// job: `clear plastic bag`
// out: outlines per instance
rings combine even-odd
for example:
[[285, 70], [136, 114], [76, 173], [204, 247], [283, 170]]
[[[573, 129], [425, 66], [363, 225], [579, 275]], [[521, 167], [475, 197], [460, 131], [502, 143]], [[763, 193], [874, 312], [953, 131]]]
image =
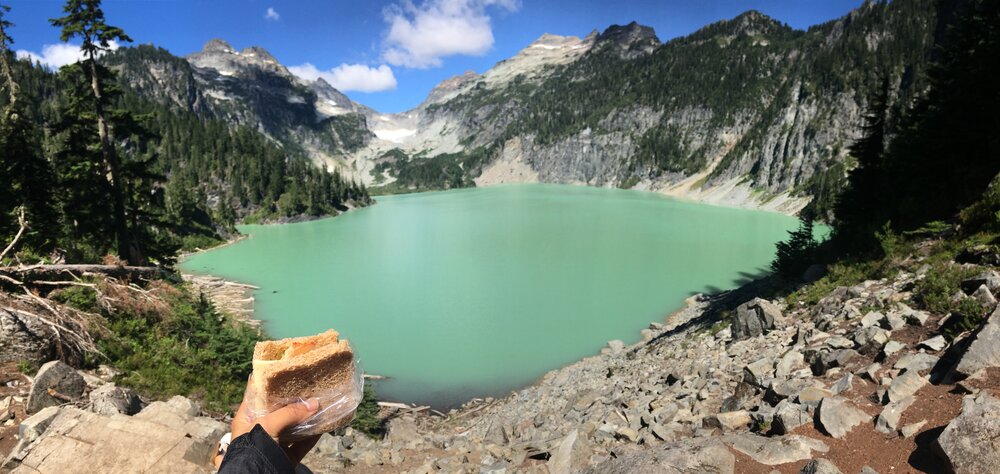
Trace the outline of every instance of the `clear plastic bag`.
[[310, 398], [318, 398], [319, 410], [305, 421], [288, 429], [280, 435], [280, 440], [290, 442], [333, 431], [347, 426], [351, 421], [357, 408], [362, 401], [364, 381], [362, 368], [355, 362], [353, 376], [349, 380], [335, 386], [329, 386], [316, 393], [306, 393], [294, 398], [270, 400], [267, 406], [259, 406], [261, 398], [257, 396], [252, 373], [244, 397], [248, 421], [252, 424], [258, 419], [276, 410], [293, 403], [301, 403]]

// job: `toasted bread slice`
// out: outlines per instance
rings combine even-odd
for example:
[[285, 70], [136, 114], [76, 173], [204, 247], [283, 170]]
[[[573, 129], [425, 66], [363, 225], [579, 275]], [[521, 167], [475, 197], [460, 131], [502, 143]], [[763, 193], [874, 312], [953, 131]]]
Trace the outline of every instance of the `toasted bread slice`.
[[[339, 391], [345, 396], [353, 396], [355, 371], [354, 356], [347, 340], [340, 340], [338, 332], [330, 330], [323, 333], [312, 336], [260, 342], [256, 344], [253, 359], [253, 384], [255, 391], [254, 405], [257, 410], [272, 410], [294, 401], [316, 397], [321, 398], [320, 405], [323, 410], [323, 398]], [[328, 426], [320, 427], [319, 433], [336, 429], [345, 420], [324, 420]], [[347, 413], [345, 418], [349, 421], [351, 413]]]

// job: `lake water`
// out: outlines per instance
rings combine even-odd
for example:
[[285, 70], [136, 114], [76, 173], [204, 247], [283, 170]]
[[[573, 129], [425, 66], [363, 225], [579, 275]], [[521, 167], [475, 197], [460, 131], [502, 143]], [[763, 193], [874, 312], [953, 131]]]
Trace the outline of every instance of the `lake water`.
[[728, 289], [768, 266], [777, 243], [798, 223], [794, 218], [775, 213], [724, 208], [674, 200], [645, 192], [551, 185], [510, 185], [486, 188], [380, 197], [376, 205], [330, 219], [286, 225], [242, 226], [239, 230], [253, 236], [233, 245], [191, 257], [180, 266], [188, 272], [207, 273], [259, 286], [256, 310], [270, 336], [281, 337], [314, 334], [333, 327], [352, 342], [366, 372], [391, 377], [377, 384], [380, 398], [446, 407], [474, 396], [501, 396], [536, 380], [547, 371], [596, 353], [611, 339], [637, 342], [640, 330], [681, 307], [685, 298], [695, 292]]

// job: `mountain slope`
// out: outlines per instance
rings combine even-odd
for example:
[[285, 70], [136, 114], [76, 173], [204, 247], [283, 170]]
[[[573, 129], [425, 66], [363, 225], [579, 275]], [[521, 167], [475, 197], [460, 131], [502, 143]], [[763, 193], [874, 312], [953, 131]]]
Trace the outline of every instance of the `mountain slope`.
[[123, 48], [104, 60], [119, 72], [122, 80], [142, 96], [173, 108], [195, 113], [203, 117], [222, 120], [235, 126], [243, 126], [260, 131], [290, 149], [304, 152], [317, 163], [333, 169], [342, 169], [345, 155], [365, 146], [372, 137], [367, 128], [365, 114], [370, 110], [355, 103], [321, 79], [308, 81], [297, 78], [262, 48], [251, 47], [238, 52], [223, 40], [208, 41], [203, 50], [181, 59], [163, 50], [144, 45], [134, 48]]
[[[605, 186], [631, 186], [717, 202], [797, 210], [813, 195], [824, 195], [835, 189], [849, 166], [846, 148], [857, 137], [867, 99], [888, 78], [892, 103], [906, 106], [922, 92], [924, 70], [934, 42], [937, 12], [932, 0], [904, 0], [867, 3], [843, 18], [800, 32], [754, 11], [706, 27], [690, 35], [660, 45], [651, 29], [634, 24], [614, 27], [581, 43], [590, 47], [569, 60], [546, 66], [542, 75], [525, 72], [498, 86], [486, 79], [504, 63], [478, 77], [464, 77], [459, 88], [447, 95], [433, 94], [422, 106], [405, 114], [414, 126], [410, 136], [419, 137], [434, 128], [437, 142], [400, 140], [396, 144], [410, 158], [380, 168], [382, 173], [364, 177], [373, 185], [406, 175], [406, 167], [426, 167], [416, 156], [456, 155], [449, 159], [478, 184], [532, 180]], [[405, 183], [404, 188], [446, 187], [444, 180]], [[374, 141], [370, 160], [379, 161], [387, 146]]]

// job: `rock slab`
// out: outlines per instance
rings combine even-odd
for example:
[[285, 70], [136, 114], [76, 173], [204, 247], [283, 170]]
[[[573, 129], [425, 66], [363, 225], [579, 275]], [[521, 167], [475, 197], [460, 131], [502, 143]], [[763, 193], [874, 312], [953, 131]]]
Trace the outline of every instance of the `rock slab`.
[[965, 397], [960, 415], [949, 423], [936, 441], [937, 447], [943, 456], [950, 464], [953, 471], [958, 474], [995, 472], [1000, 463], [1000, 401], [990, 395], [984, 393], [974, 397]]
[[829, 447], [822, 441], [798, 435], [767, 437], [751, 434], [722, 436], [723, 441], [732, 448], [751, 457], [756, 462], [771, 466], [810, 459], [813, 451], [824, 453], [829, 451]]
[[817, 409], [816, 419], [820, 428], [827, 434], [835, 438], [841, 439], [855, 427], [864, 422], [871, 420], [871, 416], [853, 406], [845, 400], [838, 397], [826, 397], [820, 403]]
[[1000, 366], [1000, 308], [997, 308], [990, 316], [982, 328], [973, 336], [974, 338], [952, 371], [959, 376], [966, 377], [981, 369]]
[[706, 439], [689, 439], [667, 444], [660, 448], [652, 449], [612, 459], [591, 467], [582, 472], [592, 474], [653, 474], [710, 473], [729, 474], [734, 472], [735, 457], [718, 438], [708, 438]]

